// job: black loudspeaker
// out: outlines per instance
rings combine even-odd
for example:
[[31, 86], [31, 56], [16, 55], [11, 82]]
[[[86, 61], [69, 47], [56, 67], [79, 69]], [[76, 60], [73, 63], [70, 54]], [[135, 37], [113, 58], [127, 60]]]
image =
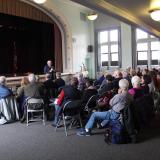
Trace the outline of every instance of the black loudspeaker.
[[92, 45], [88, 45], [87, 51], [89, 52], [93, 52], [93, 46]]

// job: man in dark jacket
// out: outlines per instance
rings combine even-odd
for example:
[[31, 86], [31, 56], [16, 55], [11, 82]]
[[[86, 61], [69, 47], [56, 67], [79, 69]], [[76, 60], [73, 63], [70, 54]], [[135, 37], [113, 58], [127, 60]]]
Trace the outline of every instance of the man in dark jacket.
[[[27, 98], [31, 97], [34, 98], [43, 98], [44, 96], [44, 88], [42, 84], [36, 82], [36, 76], [33, 74], [29, 74], [28, 77], [28, 79], [30, 83], [24, 87], [24, 97]], [[24, 112], [23, 116], [21, 120], [22, 124], [25, 120], [26, 118], [26, 108], [24, 108]]]

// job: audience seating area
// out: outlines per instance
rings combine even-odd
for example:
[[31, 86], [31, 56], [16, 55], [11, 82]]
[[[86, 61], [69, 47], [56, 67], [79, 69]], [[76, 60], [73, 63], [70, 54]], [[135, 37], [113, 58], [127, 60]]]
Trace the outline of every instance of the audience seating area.
[[[130, 134], [129, 132], [134, 132], [137, 137], [143, 128], [149, 128], [153, 118], [159, 113], [159, 108], [160, 108], [158, 103], [160, 98], [160, 71], [155, 69], [151, 70], [145, 69], [136, 73], [132, 75], [134, 69], [125, 69], [125, 77], [123, 74], [123, 70], [117, 70], [110, 74], [103, 75], [105, 78], [100, 83], [99, 79], [102, 77], [97, 77], [97, 79], [93, 81], [87, 77], [82, 77], [77, 84], [78, 91], [82, 94], [78, 98], [81, 103], [78, 104], [76, 112], [75, 111], [73, 115], [72, 105], [77, 99], [68, 99], [66, 103], [57, 103], [60, 99], [61, 92], [64, 92], [63, 98], [61, 100], [62, 102], [66, 99], [65, 94], [65, 87], [71, 84], [67, 82], [65, 86], [60, 86], [61, 90], [55, 88], [51, 88], [57, 95], [53, 95], [56, 97], [46, 97], [46, 95], [49, 95], [43, 83], [45, 82], [45, 75], [40, 75], [38, 79], [34, 83], [38, 84], [43, 91], [41, 98], [43, 104], [42, 108], [29, 110], [28, 106], [27, 109], [27, 118], [23, 119], [22, 123], [27, 119], [27, 125], [28, 127], [29, 121], [28, 117], [35, 116], [28, 114], [30, 111], [32, 113], [41, 111], [42, 115], [40, 116], [45, 124], [44, 120], [53, 121], [56, 114], [57, 110], [58, 109], [54, 108], [55, 104], [62, 108], [62, 110], [59, 114], [59, 120], [54, 129], [58, 132], [58, 128], [61, 120], [63, 120], [63, 124], [61, 126], [62, 128], [64, 126], [66, 137], [68, 134], [66, 121], [69, 114], [71, 121], [67, 121], [70, 127], [78, 124], [81, 128], [85, 126], [92, 113], [97, 112], [106, 112], [114, 107], [110, 105], [110, 101], [113, 97], [121, 92], [119, 88], [119, 81], [123, 79], [127, 80], [128, 84], [131, 84], [128, 89], [128, 93], [132, 96], [133, 102], [129, 109], [125, 108], [121, 111], [122, 119], [121, 123], [125, 126], [126, 131]], [[13, 92], [8, 96], [2, 97], [0, 94], [0, 124], [10, 123], [21, 119], [25, 113], [26, 108], [24, 103], [20, 104], [16, 96], [17, 96], [16, 89], [13, 95]], [[1, 85], [13, 89], [13, 88], [17, 89], [23, 77], [13, 77], [11, 78], [7, 78], [6, 84], [1, 81]], [[61, 77], [66, 76], [64, 79], [66, 80], [68, 75], [71, 77], [75, 77], [77, 75], [65, 74]], [[95, 121], [99, 125], [94, 125], [94, 128], [101, 127], [99, 126], [101, 122]], [[25, 89], [27, 88], [28, 84], [24, 88], [22, 96], [26, 95], [25, 94]], [[74, 119], [78, 114], [78, 122]], [[20, 115], [20, 109], [23, 113], [23, 115]], [[52, 104], [50, 104], [50, 99], [52, 100]], [[84, 86], [80, 88], [78, 85]], [[46, 117], [50, 114], [50, 118]], [[29, 101], [26, 101], [27, 106]], [[52, 82], [55, 83], [56, 79]], [[66, 107], [70, 104], [69, 108]], [[83, 95], [85, 90], [85, 96]], [[33, 98], [38, 98], [36, 97], [30, 97]], [[134, 143], [138, 140], [136, 139]], [[37, 92], [36, 90], [33, 92]]]

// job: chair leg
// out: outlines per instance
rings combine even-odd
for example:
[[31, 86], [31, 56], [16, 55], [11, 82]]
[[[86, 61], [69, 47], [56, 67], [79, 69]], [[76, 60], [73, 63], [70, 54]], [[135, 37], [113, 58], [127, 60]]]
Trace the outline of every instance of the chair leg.
[[56, 132], [59, 124], [60, 124], [61, 120], [62, 117], [61, 116], [58, 120], [57, 124], [55, 128], [55, 130]]
[[65, 115], [63, 113], [63, 120], [65, 132], [66, 137], [68, 135], [67, 132], [66, 122], [65, 119]]
[[26, 115], [27, 119], [27, 127], [29, 124], [28, 123], [29, 119], [28, 118], [28, 111], [26, 111], [27, 113]]
[[45, 127], [45, 113], [43, 109], [43, 117], [42, 122], [43, 120], [43, 124]]
[[81, 128], [83, 127], [81, 117], [79, 112], [79, 120]]

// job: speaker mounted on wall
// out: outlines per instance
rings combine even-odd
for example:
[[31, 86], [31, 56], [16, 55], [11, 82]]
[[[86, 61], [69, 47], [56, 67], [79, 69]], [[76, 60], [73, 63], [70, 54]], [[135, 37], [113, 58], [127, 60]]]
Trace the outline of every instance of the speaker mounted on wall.
[[88, 45], [87, 50], [89, 52], [93, 52], [93, 45]]

